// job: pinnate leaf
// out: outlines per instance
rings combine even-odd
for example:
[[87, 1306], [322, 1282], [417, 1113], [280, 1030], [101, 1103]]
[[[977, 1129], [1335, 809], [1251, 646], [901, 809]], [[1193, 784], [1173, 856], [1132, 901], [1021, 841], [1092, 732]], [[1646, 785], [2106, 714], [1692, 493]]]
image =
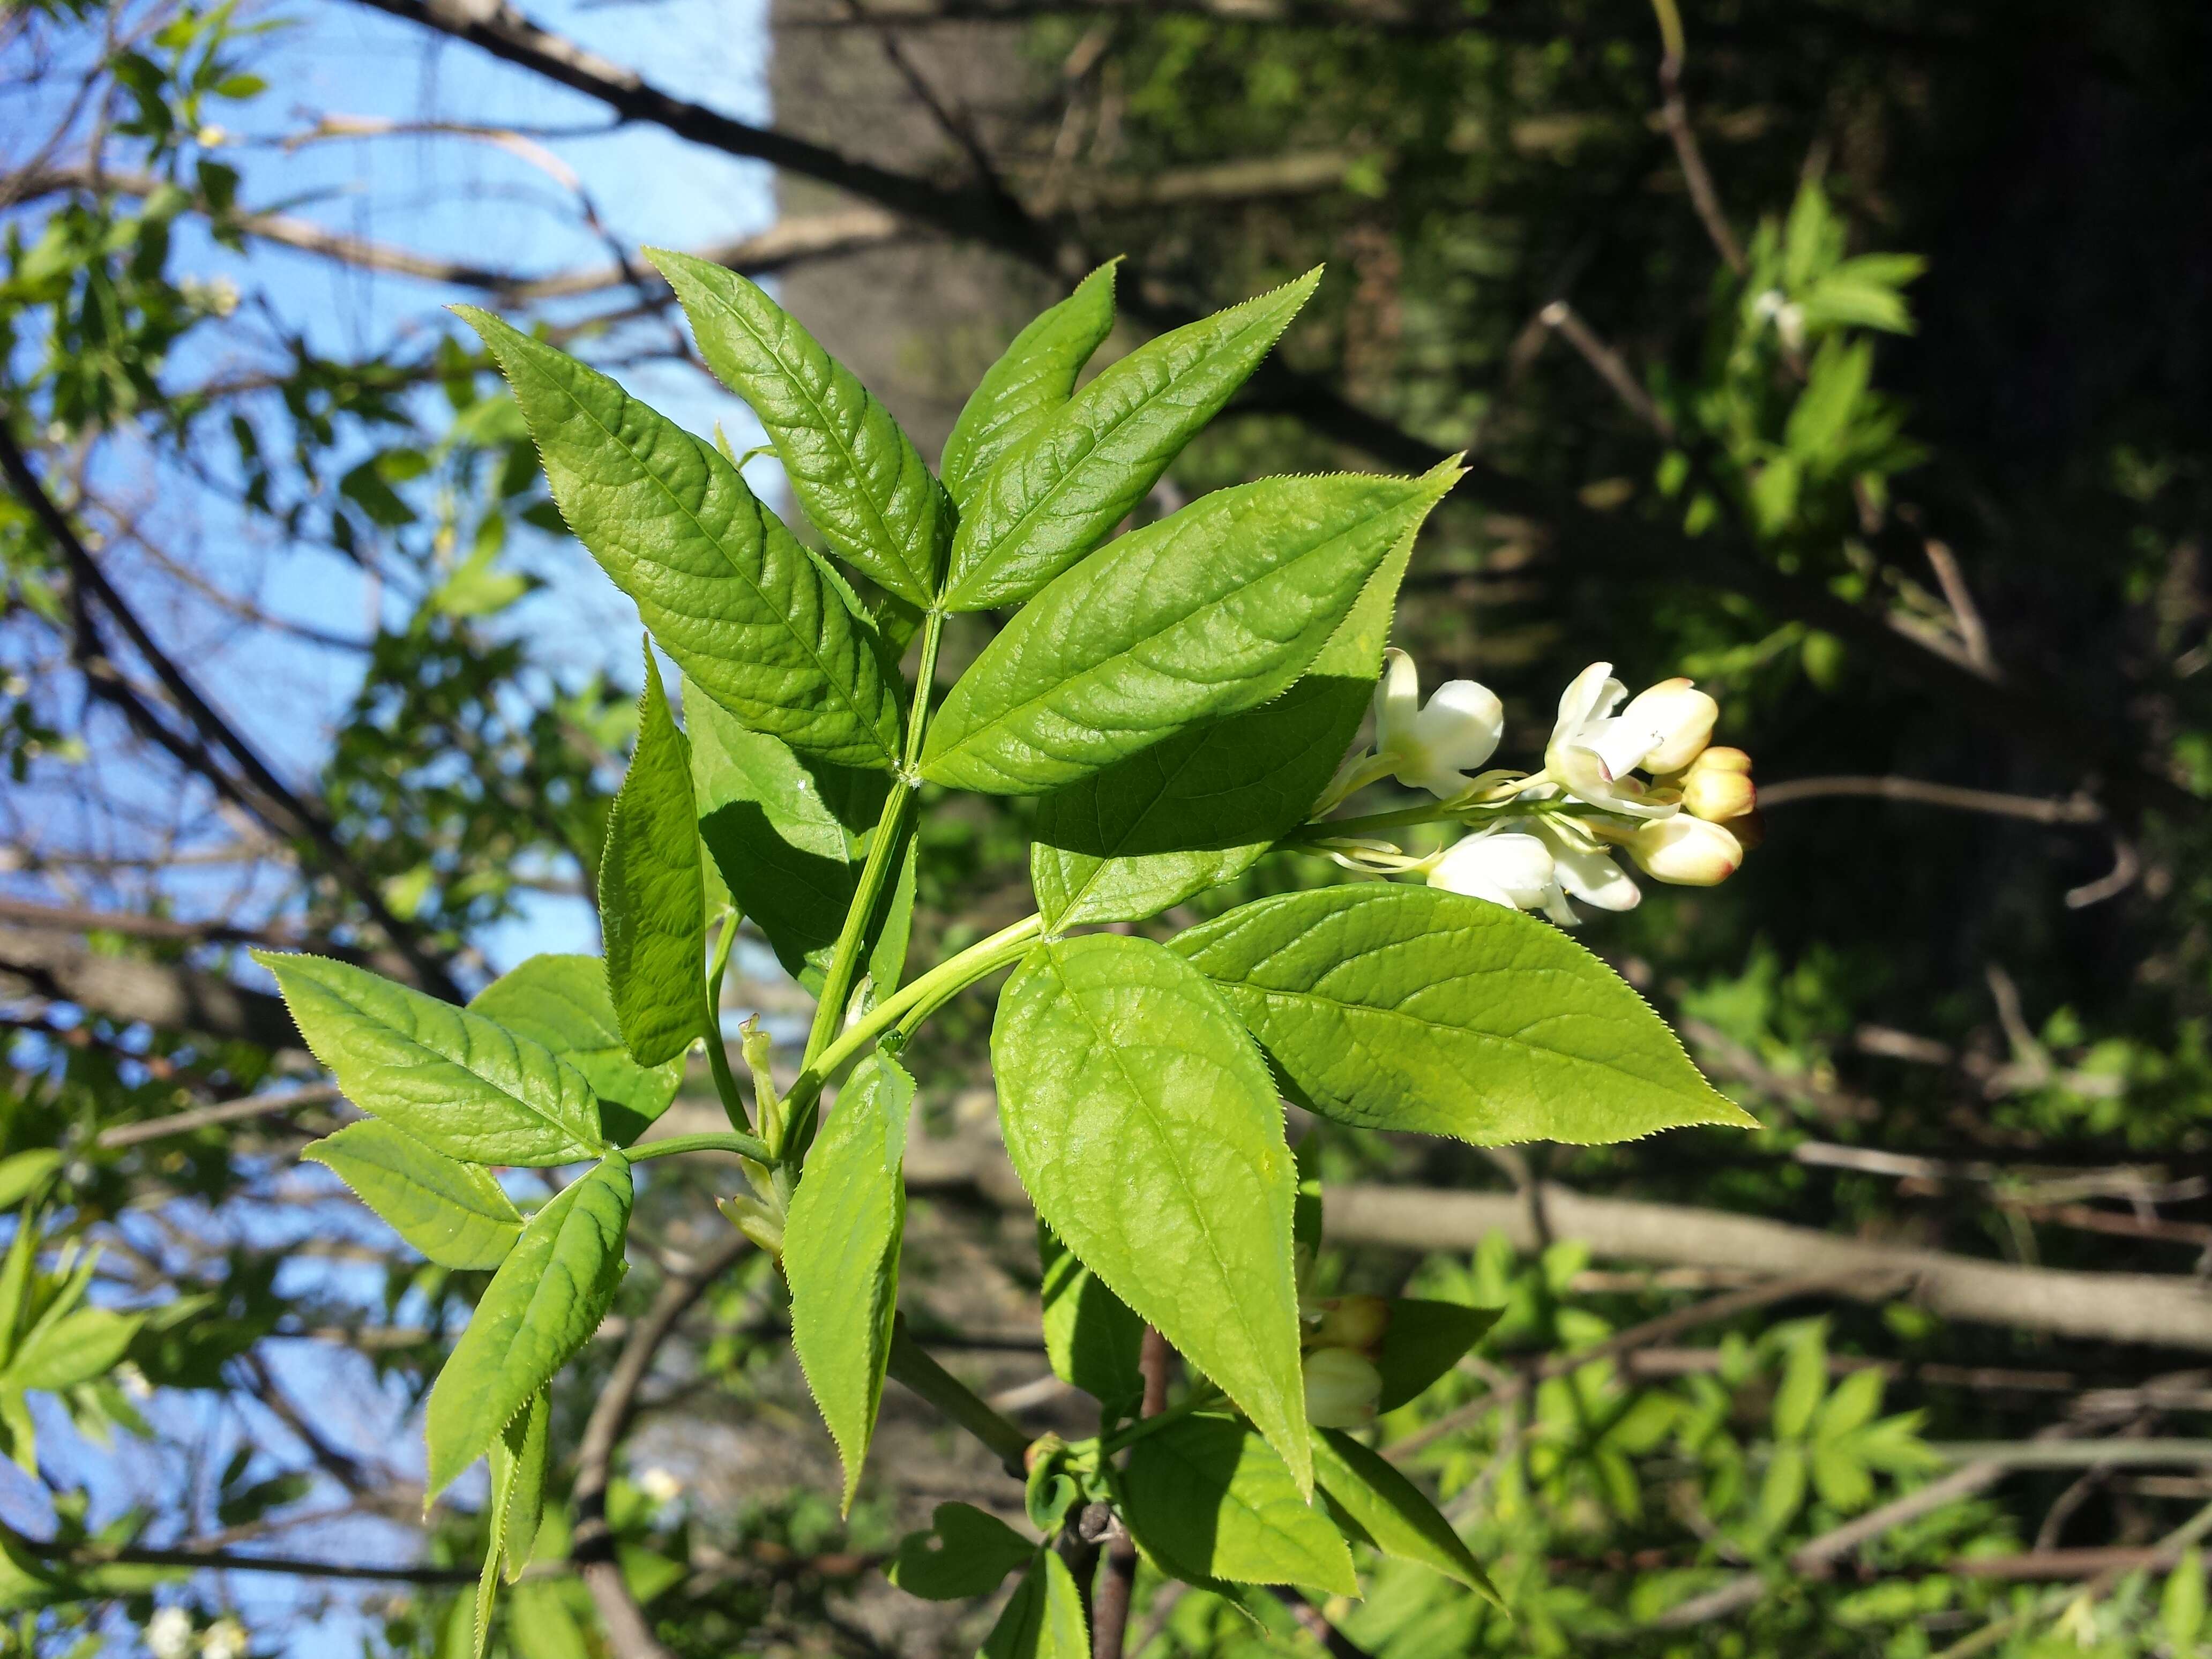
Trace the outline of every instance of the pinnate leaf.
[[533, 1215], [486, 1291], [430, 1393], [426, 1419], [429, 1495], [440, 1493], [489, 1447], [598, 1328], [624, 1272], [623, 1249], [633, 1194], [629, 1161], [617, 1151], [608, 1155]]
[[645, 255], [667, 277], [690, 321], [702, 354], [716, 376], [749, 403], [775, 445], [799, 507], [839, 553], [890, 592], [925, 606], [934, 597], [954, 515], [950, 502], [912, 444], [881, 403], [754, 283], [720, 264], [667, 249], [647, 249]]
[[1416, 480], [1362, 475], [1275, 478], [1213, 493], [1165, 520], [1124, 537], [1054, 581], [1018, 614], [956, 684], [930, 728], [922, 770], [933, 781], [995, 793], [1037, 794], [1076, 781], [1199, 722], [1254, 708], [1276, 697], [1308, 671], [1383, 562], [1410, 536], [1461, 471], [1453, 461]]
[[572, 1065], [586, 1079], [599, 1101], [599, 1117], [607, 1139], [617, 1146], [628, 1146], [667, 1109], [681, 1083], [684, 1062], [680, 1055], [659, 1066], [642, 1067], [631, 1057], [623, 1041], [602, 959], [576, 954], [547, 953], [528, 958], [480, 992], [468, 1005], [471, 1010], [496, 1022], [519, 1036], [532, 1039]]
[[1208, 1414], [1188, 1416], [1144, 1437], [1132, 1447], [1120, 1478], [1124, 1516], [1133, 1538], [1163, 1569], [1187, 1581], [1296, 1584], [1332, 1594], [1358, 1595], [1358, 1587], [1349, 1551], [1337, 1526], [1301, 1490], [1301, 1484], [1273, 1447], [1239, 1420]]
[[846, 765], [890, 769], [897, 763], [902, 726], [896, 689], [882, 671], [868, 622], [848, 607], [841, 585], [752, 495], [736, 469], [714, 448], [628, 394], [613, 380], [478, 310], [457, 308], [483, 337], [509, 380], [538, 447], [549, 483], [564, 518], [617, 585], [636, 602], [646, 628], [695, 684], [751, 727], [775, 734], [800, 751]]
[[1607, 965], [1558, 930], [1517, 911], [1435, 889], [1399, 884], [1331, 887], [1261, 899], [1179, 936], [1172, 948], [1212, 978], [1302, 1096], [1322, 1115], [1362, 1127], [1455, 1136], [1478, 1146], [1540, 1139], [1583, 1145], [1623, 1140], [1687, 1124], [1757, 1125], [1705, 1082], [1665, 1024]]
[[939, 473], [953, 500], [964, 507], [1000, 459], [1067, 402], [1081, 369], [1113, 329], [1115, 260], [1092, 271], [1068, 297], [1044, 312], [1023, 329], [1000, 359], [987, 371], [963, 407], [944, 447]]
[[1253, 372], [1311, 293], [1321, 275], [1317, 269], [1290, 284], [1162, 336], [1120, 359], [1002, 457], [967, 502], [952, 550], [946, 608], [963, 612], [1019, 603], [1085, 556], [1146, 495], [1173, 459]]
[[1143, 920], [1242, 875], [1304, 819], [1329, 783], [1367, 712], [1400, 584], [1413, 544], [1408, 537], [1387, 557], [1304, 677], [1270, 704], [1195, 726], [1043, 798], [1035, 822], [1030, 875], [1041, 912], [1052, 929], [1103, 921]]
[[1136, 937], [1098, 934], [1041, 944], [1030, 951], [1001, 994], [992, 1041], [1004, 1139], [1015, 1169], [1050, 1229], [1118, 1297], [1218, 1383], [1284, 1453], [1303, 1484], [1310, 1480], [1291, 1242], [1296, 1181], [1275, 1091], [1249, 1041], [1204, 978], [1163, 947]]
[[641, 1066], [661, 1066], [684, 1054], [706, 1030], [704, 889], [688, 743], [674, 723], [649, 645], [645, 651], [646, 682], [640, 705], [640, 732], [633, 758], [610, 812], [599, 874], [599, 895], [610, 989], [626, 1048]]
[[993, 1594], [1008, 1572], [1030, 1560], [1038, 1546], [994, 1516], [965, 1503], [948, 1502], [935, 1507], [931, 1529], [909, 1534], [901, 1542], [886, 1576], [907, 1593], [930, 1600], [963, 1600]]
[[1340, 1430], [1314, 1430], [1315, 1477], [1328, 1509], [1344, 1531], [1385, 1553], [1426, 1565], [1477, 1591], [1497, 1605], [1504, 1605], [1490, 1579], [1448, 1521], [1410, 1480], [1373, 1450]]
[[287, 1005], [311, 1050], [355, 1103], [434, 1150], [473, 1164], [544, 1167], [592, 1158], [605, 1147], [592, 1086], [580, 1072], [545, 1048], [491, 1021], [345, 963], [318, 957], [256, 950], [252, 957], [276, 977]]
[[484, 1169], [431, 1149], [388, 1122], [371, 1118], [351, 1124], [302, 1150], [301, 1158], [326, 1165], [407, 1243], [437, 1265], [456, 1269], [494, 1270], [504, 1260], [522, 1231], [522, 1218], [497, 1182]]
[[805, 1162], [787, 1223], [783, 1261], [791, 1291], [793, 1342], [807, 1380], [838, 1449], [844, 1469], [843, 1507], [849, 1511], [876, 1421], [896, 1316], [900, 1250], [905, 1209], [902, 1164], [915, 1082], [894, 1060], [878, 1052], [865, 1059], [848, 1079]]

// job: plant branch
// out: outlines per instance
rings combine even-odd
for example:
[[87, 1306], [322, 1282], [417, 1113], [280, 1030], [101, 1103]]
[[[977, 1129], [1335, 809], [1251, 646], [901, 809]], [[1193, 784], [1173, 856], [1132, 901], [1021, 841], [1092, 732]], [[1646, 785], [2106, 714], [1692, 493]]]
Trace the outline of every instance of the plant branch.
[[970, 1434], [999, 1457], [1006, 1473], [1019, 1481], [1026, 1479], [1025, 1456], [1031, 1437], [957, 1379], [913, 1340], [902, 1315], [896, 1318], [887, 1372]]
[[301, 1108], [330, 1104], [343, 1098], [336, 1084], [319, 1084], [273, 1091], [187, 1109], [146, 1121], [114, 1126], [102, 1131], [94, 1144], [103, 1151], [117, 1151], [152, 1140], [196, 1132], [202, 1128], [288, 1113]]
[[1662, 122], [1674, 147], [1692, 203], [1717, 252], [1732, 272], [1741, 276], [1747, 268], [1745, 255], [1727, 220], [1693, 132], [1680, 83], [1686, 52], [1686, 38], [1675, 0], [1652, 0], [1662, 37], [1662, 52], [1658, 71]]

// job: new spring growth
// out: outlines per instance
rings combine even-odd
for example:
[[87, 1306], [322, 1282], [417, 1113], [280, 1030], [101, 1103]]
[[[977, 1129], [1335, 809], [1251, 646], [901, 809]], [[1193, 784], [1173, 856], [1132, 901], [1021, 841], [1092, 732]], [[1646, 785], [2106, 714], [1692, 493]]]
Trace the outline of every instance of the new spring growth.
[[[1447, 682], [1423, 706], [1413, 659], [1393, 649], [1375, 700], [1376, 745], [1347, 759], [1322, 809], [1325, 812], [1364, 785], [1388, 776], [1436, 796], [1443, 807], [1428, 817], [1462, 822], [1473, 832], [1443, 851], [1418, 859], [1389, 842], [1347, 836], [1321, 842], [1342, 863], [1385, 874], [1420, 874], [1432, 885], [1515, 908], [1540, 911], [1564, 926], [1578, 920], [1572, 901], [1616, 912], [1635, 907], [1643, 893], [1614, 855], [1622, 851], [1644, 874], [1673, 884], [1711, 885], [1731, 875], [1758, 835], [1750, 757], [1741, 750], [1710, 744], [1719, 705], [1686, 678], [1665, 679], [1631, 698], [1608, 663], [1591, 664], [1563, 692], [1540, 773], [1468, 772], [1490, 759], [1503, 736], [1503, 705], [1492, 691], [1470, 680]], [[1395, 814], [1391, 823], [1416, 822], [1414, 815]]]
[[1374, 1363], [1391, 1321], [1391, 1304], [1378, 1297], [1357, 1296], [1313, 1302], [1301, 1300], [1301, 1328], [1305, 1411], [1309, 1421], [1319, 1427], [1356, 1427], [1374, 1419], [1382, 1390], [1382, 1376]]

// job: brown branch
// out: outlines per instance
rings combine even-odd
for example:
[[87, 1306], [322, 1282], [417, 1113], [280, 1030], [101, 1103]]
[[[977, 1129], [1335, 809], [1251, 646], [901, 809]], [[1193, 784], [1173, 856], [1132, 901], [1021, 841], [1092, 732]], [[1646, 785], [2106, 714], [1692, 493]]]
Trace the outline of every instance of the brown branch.
[[115, 1151], [156, 1139], [191, 1133], [205, 1127], [285, 1114], [305, 1107], [329, 1104], [343, 1097], [335, 1084], [301, 1086], [187, 1109], [169, 1115], [141, 1122], [112, 1127], [101, 1132], [94, 1144], [102, 1150]]
[[[99, 567], [69, 520], [45, 489], [10, 430], [9, 411], [0, 410], [0, 470], [61, 555], [70, 573], [81, 624], [89, 620], [82, 599], [88, 594], [123, 632], [205, 748], [196, 770], [239, 800], [274, 831], [306, 840], [410, 963], [423, 988], [456, 1002], [463, 1000], [443, 961], [426, 945], [418, 930], [392, 914], [375, 880], [357, 865], [327, 820], [277, 778], [249, 743], [210, 704], [179, 665], [168, 657]], [[228, 756], [237, 776], [213, 763], [216, 749]]]
[[[1122, 1659], [1138, 1567], [1137, 1548], [1127, 1528], [1116, 1522], [1092, 1598], [1092, 1659]], [[1146, 1327], [1140, 1354], [1140, 1370], [1144, 1382], [1139, 1417], [1154, 1417], [1164, 1407], [1174, 1356], [1165, 1338], [1155, 1328]]]
[[1762, 811], [1811, 799], [1845, 797], [1874, 798], [2018, 818], [2046, 824], [2085, 824], [2102, 822], [2106, 815], [2099, 802], [2081, 794], [2061, 799], [2027, 797], [1899, 776], [1881, 775], [1835, 775], [1793, 780], [1759, 787], [1759, 805]]
[[479, 1575], [473, 1570], [416, 1565], [379, 1566], [281, 1556], [266, 1556], [222, 1550], [200, 1550], [133, 1546], [106, 1547], [62, 1544], [33, 1539], [8, 1528], [7, 1540], [27, 1554], [70, 1568], [82, 1570], [110, 1565], [138, 1565], [174, 1567], [199, 1571], [245, 1571], [343, 1580], [400, 1582], [428, 1585], [473, 1584]]
[[1673, 441], [1674, 426], [1633, 374], [1618, 352], [1598, 337], [1565, 299], [1552, 301], [1536, 314], [1539, 323], [1564, 337], [1614, 392], [1618, 398], [1664, 440]]
[[1662, 53], [1657, 73], [1662, 100], [1662, 121], [1674, 147], [1693, 205], [1716, 250], [1732, 272], [1741, 276], [1748, 268], [1745, 255], [1728, 221], [1692, 129], [1680, 83], [1686, 43], [1675, 0], [1652, 0], [1662, 36]]
[[649, 1311], [627, 1333], [624, 1346], [592, 1411], [579, 1447], [572, 1504], [575, 1522], [569, 1558], [584, 1579], [617, 1659], [673, 1659], [669, 1650], [656, 1638], [623, 1578], [605, 1516], [605, 1498], [614, 1452], [635, 1407], [637, 1396], [660, 1346], [708, 1288], [746, 1251], [747, 1240], [733, 1231], [691, 1270], [666, 1279]]
[[222, 976], [191, 968], [96, 954], [80, 939], [0, 925], [0, 993], [39, 994], [111, 1019], [245, 1041], [273, 1050], [301, 1048], [301, 1040], [282, 1000], [273, 995], [238, 987]]

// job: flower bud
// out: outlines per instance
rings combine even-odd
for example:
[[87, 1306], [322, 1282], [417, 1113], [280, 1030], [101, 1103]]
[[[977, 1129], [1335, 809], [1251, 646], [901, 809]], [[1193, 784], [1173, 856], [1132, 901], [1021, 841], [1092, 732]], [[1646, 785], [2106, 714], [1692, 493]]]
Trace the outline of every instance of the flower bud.
[[1675, 678], [1655, 684], [1632, 699], [1615, 720], [1619, 729], [1635, 732], [1639, 741], [1648, 733], [1650, 745], [1643, 750], [1640, 765], [1654, 775], [1675, 771], [1687, 766], [1706, 747], [1718, 713], [1717, 702], [1686, 678]]
[[1680, 781], [1682, 805], [1692, 816], [1714, 823], [1725, 823], [1751, 811], [1756, 802], [1756, 792], [1751, 778], [1751, 758], [1741, 750], [1722, 746], [1709, 747], [1695, 758]]
[[1372, 1355], [1377, 1352], [1392, 1318], [1391, 1304], [1384, 1298], [1373, 1296], [1352, 1296], [1321, 1301], [1317, 1319], [1307, 1334], [1306, 1341], [1316, 1348], [1345, 1348]]
[[1346, 1348], [1322, 1348], [1307, 1356], [1304, 1363], [1305, 1413], [1310, 1423], [1319, 1427], [1353, 1428], [1374, 1419], [1382, 1389], [1382, 1376], [1367, 1358]]
[[1464, 837], [1444, 853], [1429, 875], [1429, 885], [1511, 908], [1533, 909], [1542, 907], [1556, 884], [1554, 861], [1550, 849], [1538, 837], [1517, 832]]
[[1741, 866], [1743, 848], [1726, 828], [1698, 817], [1681, 815], [1642, 825], [1627, 844], [1634, 861], [1649, 874], [1669, 884], [1698, 886], [1717, 885]]

